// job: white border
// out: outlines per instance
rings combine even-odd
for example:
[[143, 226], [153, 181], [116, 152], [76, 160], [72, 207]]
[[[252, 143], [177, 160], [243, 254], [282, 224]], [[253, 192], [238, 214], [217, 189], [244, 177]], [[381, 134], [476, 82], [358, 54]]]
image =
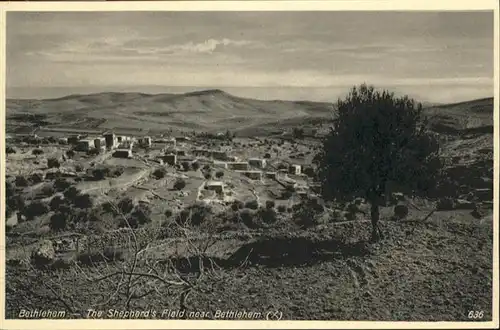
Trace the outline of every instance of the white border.
[[[493, 322], [381, 322], [359, 321], [190, 321], [138, 320], [62, 320], [58, 321], [46, 320], [5, 320], [5, 280], [5, 269], [0, 265], [0, 280], [3, 288], [0, 301], [0, 327], [7, 329], [68, 329], [72, 328], [99, 329], [160, 329], [164, 328], [191, 329], [195, 328], [218, 329], [253, 329], [257, 328], [296, 329], [304, 328], [327, 329], [417, 329], [421, 328], [444, 329], [474, 329], [499, 328], [498, 282], [499, 278], [498, 243], [499, 159], [498, 151], [500, 138], [499, 131], [499, 9], [498, 1], [492, 0], [457, 1], [451, 0], [377, 0], [367, 1], [362, 1], [186, 1], [162, 2], [158, 1], [110, 2], [95, 1], [91, 2], [0, 2], [0, 73], [0, 97], [1, 126], [0, 135], [0, 182], [5, 176], [5, 141], [4, 137], [5, 127], [5, 40], [6, 11], [323, 11], [327, 10], [374, 11], [449, 11], [494, 10], [494, 108], [494, 211], [493, 318]], [[0, 264], [5, 265], [5, 225], [0, 225]], [[4, 193], [5, 185], [0, 184], [0, 211], [5, 209]], [[4, 211], [0, 215], [4, 224]]]

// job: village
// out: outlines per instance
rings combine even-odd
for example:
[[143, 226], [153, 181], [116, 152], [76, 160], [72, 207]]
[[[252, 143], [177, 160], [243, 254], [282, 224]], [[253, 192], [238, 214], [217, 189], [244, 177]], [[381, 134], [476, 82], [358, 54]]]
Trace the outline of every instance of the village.
[[[27, 201], [51, 204], [53, 200], [67, 199], [67, 190], [73, 187], [81, 194], [89, 196], [92, 201], [92, 208], [84, 211], [90, 213], [108, 203], [118, 205], [128, 199], [136, 207], [148, 206], [148, 221], [138, 227], [163, 225], [167, 218], [176, 219], [187, 209], [200, 203], [220, 214], [226, 210], [235, 210], [241, 213], [245, 210], [273, 209], [275, 213], [286, 214], [292, 212], [292, 207], [302, 202], [304, 198], [316, 196], [311, 162], [318, 141], [304, 138], [301, 142], [281, 137], [257, 138], [229, 138], [224, 134], [213, 135], [213, 138], [188, 134], [173, 136], [163, 135], [120, 135], [113, 132], [104, 132], [100, 134], [72, 134], [56, 137], [48, 134], [8, 136], [8, 141], [20, 149], [8, 154], [10, 165], [6, 174], [8, 180]], [[53, 217], [59, 212], [56, 207], [34, 216], [35, 221], [26, 221], [27, 216], [21, 212], [12, 213], [7, 222], [10, 232], [26, 231], [26, 225], [42, 236], [47, 233], [58, 235], [74, 226], [54, 230]], [[105, 219], [100, 225], [108, 232], [120, 227], [119, 221], [101, 211], [100, 216]], [[29, 183], [20, 184], [23, 177], [28, 178]], [[62, 245], [57, 239], [55, 245]], [[58, 189], [59, 184], [65, 189]]]

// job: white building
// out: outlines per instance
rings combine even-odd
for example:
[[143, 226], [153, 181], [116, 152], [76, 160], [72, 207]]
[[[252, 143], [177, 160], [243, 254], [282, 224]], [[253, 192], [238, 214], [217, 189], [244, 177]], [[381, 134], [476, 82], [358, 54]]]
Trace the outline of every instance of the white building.
[[295, 175], [300, 175], [301, 173], [301, 165], [300, 165], [295, 164], [291, 165], [289, 169], [289, 173]]

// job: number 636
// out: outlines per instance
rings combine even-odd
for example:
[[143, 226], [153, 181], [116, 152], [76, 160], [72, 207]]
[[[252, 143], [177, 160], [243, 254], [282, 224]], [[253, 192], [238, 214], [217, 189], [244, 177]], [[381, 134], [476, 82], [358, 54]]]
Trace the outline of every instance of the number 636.
[[484, 315], [484, 311], [469, 311], [468, 316], [469, 319], [482, 319]]

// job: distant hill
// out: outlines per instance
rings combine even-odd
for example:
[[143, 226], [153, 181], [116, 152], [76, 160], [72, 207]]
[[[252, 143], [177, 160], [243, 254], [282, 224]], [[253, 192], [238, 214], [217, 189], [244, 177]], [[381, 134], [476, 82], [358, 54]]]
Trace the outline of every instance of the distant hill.
[[[328, 103], [301, 101], [284, 101], [278, 100], [268, 101], [237, 97], [218, 89], [212, 89], [180, 94], [110, 93], [112, 92], [83, 95], [71, 95], [59, 98], [39, 100], [24, 100], [7, 99], [7, 132], [14, 132], [33, 125], [42, 127], [104, 130], [121, 128], [157, 132], [168, 129], [206, 131], [213, 132], [229, 129], [246, 135], [269, 130], [277, 130], [304, 125], [315, 126], [332, 118], [332, 104]], [[493, 98], [460, 103], [426, 107], [425, 112], [430, 118], [431, 124], [438, 131], [466, 129], [493, 125]]]

